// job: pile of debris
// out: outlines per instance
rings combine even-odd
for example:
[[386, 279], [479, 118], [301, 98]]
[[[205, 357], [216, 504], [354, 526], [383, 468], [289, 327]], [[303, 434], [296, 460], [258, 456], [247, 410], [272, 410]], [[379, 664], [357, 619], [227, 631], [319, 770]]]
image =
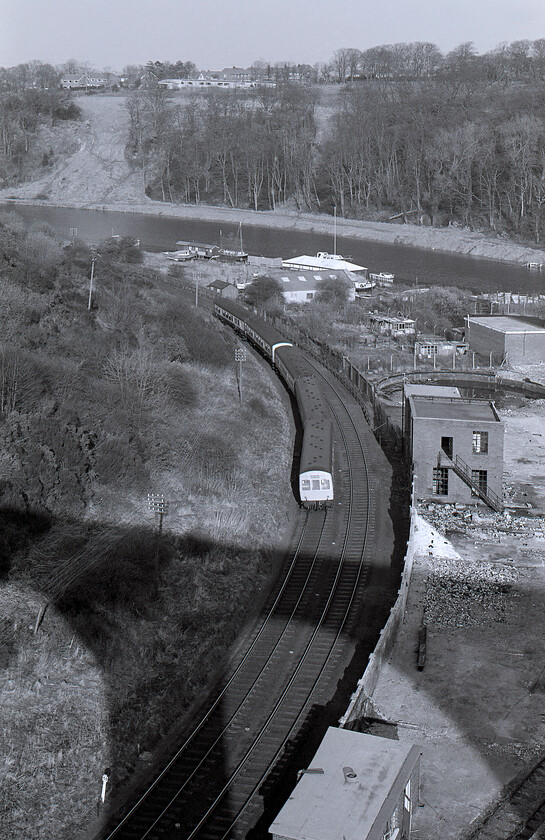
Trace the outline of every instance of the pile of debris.
[[427, 578], [423, 621], [429, 626], [458, 627], [478, 626], [495, 622], [505, 623], [508, 619], [509, 613], [514, 607], [513, 598], [518, 595], [514, 585], [518, 578], [517, 569], [501, 567], [493, 563], [433, 558], [433, 566]]
[[456, 534], [468, 535], [475, 539], [475, 532], [479, 532], [477, 537], [497, 541], [502, 533], [529, 535], [536, 537], [545, 537], [545, 518], [540, 516], [517, 516], [506, 510], [501, 513], [494, 513], [475, 506], [467, 506], [460, 504], [446, 504], [442, 505], [430, 503], [418, 506], [418, 511], [434, 528], [447, 537]]

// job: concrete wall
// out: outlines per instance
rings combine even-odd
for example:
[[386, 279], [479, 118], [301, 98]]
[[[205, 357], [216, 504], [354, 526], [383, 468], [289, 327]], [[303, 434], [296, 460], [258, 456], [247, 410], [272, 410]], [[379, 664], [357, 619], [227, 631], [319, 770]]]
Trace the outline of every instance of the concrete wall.
[[505, 353], [505, 334], [471, 321], [470, 318], [469, 323], [468, 337], [470, 349], [484, 356], [488, 356], [492, 351], [494, 363], [498, 364], [503, 360]]
[[545, 361], [545, 332], [542, 333], [532, 332], [531, 333], [515, 334], [506, 334], [505, 339], [505, 349], [508, 364], [526, 364], [537, 363]]
[[351, 729], [356, 728], [359, 720], [371, 713], [370, 704], [370, 699], [376, 687], [381, 670], [388, 658], [394, 646], [399, 631], [403, 622], [407, 601], [413, 565], [415, 546], [415, 531], [416, 511], [412, 506], [409, 538], [404, 561], [404, 568], [396, 602], [392, 608], [387, 622], [380, 634], [379, 640], [373, 652], [370, 656], [368, 664], [362, 677], [359, 681], [356, 689], [351, 698], [348, 709], [339, 721], [339, 727]]
[[492, 351], [494, 363], [498, 364], [506, 355], [509, 364], [526, 364], [537, 363], [545, 361], [545, 332], [526, 332], [513, 334], [500, 332], [488, 326], [472, 322], [470, 318], [469, 325], [469, 342], [471, 350], [487, 357]]

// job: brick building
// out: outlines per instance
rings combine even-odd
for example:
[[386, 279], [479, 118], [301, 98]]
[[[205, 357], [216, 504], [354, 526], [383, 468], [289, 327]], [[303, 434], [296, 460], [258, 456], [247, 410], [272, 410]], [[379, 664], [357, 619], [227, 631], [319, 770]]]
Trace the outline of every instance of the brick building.
[[520, 318], [507, 316], [472, 317], [467, 317], [468, 337], [470, 348], [479, 354], [491, 358], [493, 364], [499, 364], [504, 360], [513, 365], [541, 363], [545, 361], [545, 328], [533, 324]]
[[363, 840], [408, 840], [410, 836], [412, 812], [418, 798], [420, 748], [407, 743], [333, 727], [329, 727], [308, 769], [301, 772], [299, 781], [287, 802], [269, 828], [274, 840]]
[[404, 389], [404, 411], [403, 420], [405, 445], [412, 468], [416, 500], [432, 500], [451, 503], [475, 504], [480, 501], [499, 511], [502, 506], [503, 451], [504, 427], [492, 402], [483, 400], [463, 399], [456, 388], [420, 385], [406, 385]]

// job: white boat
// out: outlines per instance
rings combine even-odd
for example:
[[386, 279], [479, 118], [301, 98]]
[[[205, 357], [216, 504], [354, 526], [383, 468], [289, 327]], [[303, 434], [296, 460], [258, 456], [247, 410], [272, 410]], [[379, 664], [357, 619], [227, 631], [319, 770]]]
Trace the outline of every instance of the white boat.
[[167, 258], [167, 259], [175, 261], [186, 261], [194, 259], [197, 257], [197, 251], [190, 249], [182, 249], [172, 252], [163, 252]]
[[535, 270], [539, 270], [543, 268], [543, 264], [538, 262], [530, 262], [528, 263], [527, 264], [527, 268], [530, 269]]
[[374, 281], [379, 285], [391, 285], [393, 282], [395, 274], [391, 273], [383, 272], [375, 273], [369, 272], [369, 279]]

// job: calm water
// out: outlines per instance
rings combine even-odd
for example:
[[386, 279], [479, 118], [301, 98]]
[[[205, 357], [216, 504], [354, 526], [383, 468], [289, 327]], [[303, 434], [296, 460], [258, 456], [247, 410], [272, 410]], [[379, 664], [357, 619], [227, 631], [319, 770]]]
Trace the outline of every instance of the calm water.
[[[458, 286], [478, 291], [508, 290], [520, 293], [545, 293], [545, 271], [531, 271], [521, 266], [473, 257], [451, 255], [402, 245], [382, 244], [341, 237], [337, 237], [337, 252], [350, 257], [358, 264], [366, 266], [372, 271], [393, 272], [398, 280], [420, 285], [436, 284]], [[5, 209], [12, 210], [28, 221], [43, 220], [52, 225], [62, 237], [70, 238], [72, 228], [77, 230], [77, 236], [89, 243], [97, 243], [114, 234], [138, 237], [144, 250], [173, 250], [178, 239], [220, 244], [220, 236], [237, 238], [238, 224], [172, 219], [157, 216], [110, 211], [80, 210], [64, 208], [3, 205]], [[303, 254], [315, 255], [317, 251], [333, 251], [332, 237], [326, 235], [247, 225], [243, 227], [243, 246], [250, 254], [288, 258]]]

